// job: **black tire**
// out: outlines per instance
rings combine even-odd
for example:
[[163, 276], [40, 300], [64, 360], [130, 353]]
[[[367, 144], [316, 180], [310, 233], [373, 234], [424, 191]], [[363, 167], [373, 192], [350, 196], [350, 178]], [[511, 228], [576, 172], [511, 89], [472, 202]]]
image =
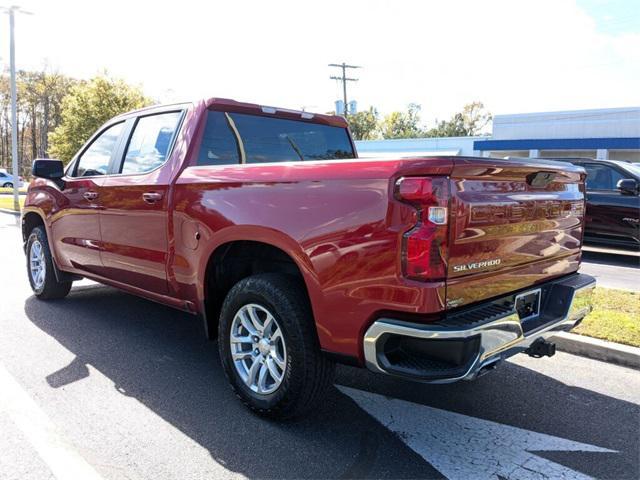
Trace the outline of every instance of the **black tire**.
[[[279, 274], [260, 274], [241, 280], [231, 289], [223, 303], [220, 315], [218, 345], [221, 360], [225, 374], [234, 392], [246, 406], [259, 415], [281, 419], [289, 419], [301, 416], [313, 409], [323, 397], [333, 382], [335, 365], [321, 353], [315, 328], [315, 324], [306, 292], [300, 283], [295, 277]], [[256, 304], [267, 309], [274, 317], [281, 330], [286, 346], [286, 365], [281, 384], [273, 393], [260, 394], [251, 390], [241, 378], [234, 364], [231, 354], [230, 334], [233, 320], [239, 310], [249, 304]]]
[[[33, 229], [28, 237], [26, 250], [27, 268], [28, 278], [32, 289], [36, 297], [43, 300], [50, 300], [64, 298], [69, 292], [73, 282], [59, 282], [56, 277], [54, 270], [53, 260], [48, 243], [46, 232], [43, 227], [39, 226]], [[42, 250], [44, 266], [44, 281], [39, 284], [35, 282], [32, 273], [31, 252], [35, 245], [39, 245]]]
[[3, 184], [3, 188], [13, 188], [13, 184], [9, 182]]

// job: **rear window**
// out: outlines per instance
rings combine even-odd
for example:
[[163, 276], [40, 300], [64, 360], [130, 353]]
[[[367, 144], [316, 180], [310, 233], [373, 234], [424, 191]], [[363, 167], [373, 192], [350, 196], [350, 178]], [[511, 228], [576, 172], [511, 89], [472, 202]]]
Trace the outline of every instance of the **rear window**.
[[219, 112], [209, 112], [198, 159], [198, 165], [219, 165], [241, 163], [243, 159], [247, 163], [264, 163], [315, 160], [348, 159], [356, 157], [346, 129], [342, 128], [308, 122], [244, 114]]

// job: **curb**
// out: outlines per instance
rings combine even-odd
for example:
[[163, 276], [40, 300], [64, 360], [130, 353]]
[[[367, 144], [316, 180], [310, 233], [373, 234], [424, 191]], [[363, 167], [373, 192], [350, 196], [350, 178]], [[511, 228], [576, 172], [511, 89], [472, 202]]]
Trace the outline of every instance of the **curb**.
[[22, 213], [21, 212], [17, 212], [14, 210], [7, 209], [1, 208], [0, 207], [0, 212], [3, 213], [12, 214], [18, 216]]
[[575, 334], [561, 332], [550, 338], [550, 341], [554, 342], [558, 350], [569, 353], [626, 367], [640, 370], [640, 348], [620, 344]]
[[631, 256], [640, 257], [640, 251], [620, 249], [613, 248], [599, 247], [587, 245], [582, 246], [582, 251], [590, 253], [606, 254], [611, 255], [616, 255]]

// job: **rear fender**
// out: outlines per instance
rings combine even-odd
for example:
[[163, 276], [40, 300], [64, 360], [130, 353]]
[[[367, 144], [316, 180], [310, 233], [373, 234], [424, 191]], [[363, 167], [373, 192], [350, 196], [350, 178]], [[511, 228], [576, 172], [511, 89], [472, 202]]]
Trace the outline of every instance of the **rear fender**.
[[286, 253], [294, 262], [301, 273], [313, 308], [315, 303], [314, 299], [318, 298], [321, 293], [319, 282], [310, 260], [299, 243], [289, 236], [280, 231], [261, 226], [247, 225], [231, 226], [216, 232], [202, 232], [204, 248], [198, 261], [198, 270], [197, 293], [200, 312], [204, 314], [205, 310], [204, 305], [206, 291], [205, 291], [207, 267], [209, 260], [218, 247], [227, 243], [238, 241], [250, 241], [264, 243], [279, 249]]

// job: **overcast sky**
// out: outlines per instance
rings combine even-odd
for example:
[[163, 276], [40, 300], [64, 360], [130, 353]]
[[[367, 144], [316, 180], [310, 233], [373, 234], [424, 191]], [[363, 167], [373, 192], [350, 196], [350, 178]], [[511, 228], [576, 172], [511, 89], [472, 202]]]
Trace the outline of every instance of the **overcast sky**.
[[[470, 101], [480, 100], [495, 114], [640, 105], [640, 0], [587, 0], [423, 1], [321, 0], [133, 1], [23, 0], [20, 4], [35, 15], [17, 17], [17, 65], [22, 69], [50, 68], [78, 78], [87, 78], [106, 68], [110, 74], [141, 85], [147, 94], [164, 101], [216, 96], [277, 106], [323, 112], [333, 109], [333, 101], [341, 96], [341, 87], [328, 77], [334, 73], [326, 64], [343, 61], [365, 67], [352, 73], [361, 81], [349, 84], [350, 98], [358, 100], [360, 109], [374, 104], [382, 113], [406, 107], [409, 102], [421, 103], [425, 122], [446, 118]], [[3, 68], [8, 62], [8, 23], [5, 17], [0, 30], [0, 54]]]

